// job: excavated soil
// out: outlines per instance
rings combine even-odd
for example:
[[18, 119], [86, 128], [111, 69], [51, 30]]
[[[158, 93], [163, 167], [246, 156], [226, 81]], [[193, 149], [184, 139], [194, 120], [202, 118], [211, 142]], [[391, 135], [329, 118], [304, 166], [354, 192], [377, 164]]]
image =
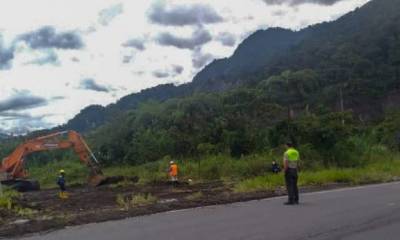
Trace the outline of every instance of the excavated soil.
[[[58, 190], [56, 189], [24, 193], [18, 205], [34, 211], [31, 217], [21, 217], [4, 210], [0, 210], [0, 238], [20, 236], [32, 233], [55, 230], [69, 226], [120, 219], [142, 215], [146, 215], [165, 211], [211, 205], [222, 204], [267, 198], [270, 197], [284, 195], [284, 190], [247, 193], [232, 193], [232, 186], [226, 185], [219, 181], [211, 182], [191, 185], [184, 184], [174, 187], [166, 183], [156, 183], [144, 186], [138, 185], [133, 185], [121, 187], [102, 186], [97, 188], [75, 187], [69, 190], [69, 198], [65, 200], [58, 199]], [[150, 194], [157, 197], [157, 203], [146, 206], [123, 209], [117, 203], [117, 196], [122, 194], [124, 196], [131, 196], [138, 193], [146, 194]], [[330, 188], [336, 188], [343, 185], [336, 184], [331, 186], [307, 188], [302, 191], [313, 191]]]

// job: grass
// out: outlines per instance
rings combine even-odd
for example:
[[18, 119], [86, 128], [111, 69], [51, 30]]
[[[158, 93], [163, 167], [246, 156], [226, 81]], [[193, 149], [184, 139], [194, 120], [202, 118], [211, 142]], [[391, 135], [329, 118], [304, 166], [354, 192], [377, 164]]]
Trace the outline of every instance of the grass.
[[17, 201], [21, 196], [22, 195], [14, 190], [13, 190], [6, 188], [7, 189], [3, 189], [3, 193], [1, 194], [0, 195], [0, 210], [7, 211], [16, 215], [23, 217], [27, 217], [29, 218], [33, 216], [38, 212], [32, 209], [19, 206]]
[[133, 194], [130, 196], [123, 196], [122, 194], [118, 194], [116, 200], [117, 205], [122, 209], [127, 211], [128, 210], [132, 208], [139, 207], [141, 207], [149, 205], [154, 204], [157, 202], [157, 198], [154, 196], [150, 194]]
[[4, 189], [2, 195], [0, 195], [0, 209], [4, 209], [11, 210], [15, 207], [16, 207], [15, 201], [20, 195], [19, 193], [13, 190], [9, 189]]
[[[383, 159], [371, 163], [361, 168], [333, 168], [321, 170], [300, 172], [299, 177], [299, 186], [322, 186], [331, 183], [346, 183], [352, 185], [356, 185], [372, 183], [380, 183], [387, 182], [399, 179], [400, 175], [400, 158], [394, 159]], [[275, 190], [276, 188], [284, 186], [284, 179], [283, 174], [271, 175], [273, 174], [266, 174], [268, 175], [259, 176], [241, 181], [235, 185], [234, 190], [236, 192], [249, 192], [256, 191]]]
[[28, 168], [29, 176], [34, 179], [38, 180], [42, 188], [52, 188], [57, 187], [56, 182], [59, 174], [59, 170], [64, 169], [66, 173], [66, 177], [68, 186], [79, 184], [83, 184], [86, 182], [89, 172], [88, 168], [84, 165], [80, 163], [78, 159], [74, 159], [69, 161], [65, 160], [59, 161], [54, 161], [42, 166], [31, 166]]
[[[234, 184], [234, 191], [239, 192], [245, 192], [271, 190], [284, 186], [284, 180], [282, 175], [278, 175], [268, 174], [270, 165], [273, 160], [280, 162], [280, 157], [281, 150], [279, 153], [267, 152], [260, 154], [254, 154], [237, 159], [233, 158], [228, 155], [217, 155], [205, 156], [201, 158], [183, 159], [177, 161], [179, 165], [181, 180], [189, 179], [193, 179], [193, 182], [200, 182], [214, 180], [221, 180]], [[307, 151], [303, 149], [304, 160], [306, 169], [300, 173], [299, 182], [299, 186], [314, 185], [324, 185], [330, 183], [345, 183], [355, 185], [369, 183], [386, 182], [394, 179], [400, 177], [400, 154], [392, 152], [383, 146], [377, 145], [368, 148], [364, 155], [353, 154], [359, 164], [355, 165], [356, 167], [341, 168], [333, 167], [324, 168], [317, 164], [316, 167], [310, 167], [310, 162], [316, 157], [312, 155], [312, 151]], [[77, 160], [53, 162], [41, 167], [32, 167], [29, 169], [32, 177], [38, 179], [43, 188], [56, 187], [55, 182], [58, 174], [58, 170], [62, 168], [66, 170], [67, 184], [85, 184], [88, 172], [88, 169]], [[137, 166], [128, 165], [108, 167], [103, 169], [106, 176], [113, 176], [117, 175], [128, 176], [139, 176], [139, 184], [147, 184], [153, 182], [164, 181], [168, 179], [167, 172], [169, 157], [158, 161]], [[110, 187], [116, 188], [133, 184], [129, 182], [121, 182]]]

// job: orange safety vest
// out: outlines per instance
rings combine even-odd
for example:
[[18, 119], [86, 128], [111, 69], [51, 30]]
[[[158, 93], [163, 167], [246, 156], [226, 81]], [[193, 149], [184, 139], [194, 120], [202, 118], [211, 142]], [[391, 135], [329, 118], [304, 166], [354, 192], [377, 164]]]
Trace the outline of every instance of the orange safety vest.
[[173, 164], [170, 166], [169, 175], [175, 177], [178, 175], [178, 168], [177, 164]]

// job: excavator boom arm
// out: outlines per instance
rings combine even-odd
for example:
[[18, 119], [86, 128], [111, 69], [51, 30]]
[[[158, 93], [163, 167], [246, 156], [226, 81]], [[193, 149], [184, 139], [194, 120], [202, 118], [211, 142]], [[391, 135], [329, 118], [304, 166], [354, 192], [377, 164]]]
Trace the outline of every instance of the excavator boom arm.
[[81, 162], [91, 169], [90, 177], [97, 178], [103, 174], [98, 166], [98, 162], [94, 155], [82, 137], [76, 131], [64, 131], [32, 139], [18, 146], [9, 156], [4, 159], [0, 168], [0, 172], [5, 172], [10, 179], [25, 178], [27, 175], [24, 166], [24, 160], [26, 156], [32, 153], [57, 149], [73, 149], [75, 153], [79, 156]]

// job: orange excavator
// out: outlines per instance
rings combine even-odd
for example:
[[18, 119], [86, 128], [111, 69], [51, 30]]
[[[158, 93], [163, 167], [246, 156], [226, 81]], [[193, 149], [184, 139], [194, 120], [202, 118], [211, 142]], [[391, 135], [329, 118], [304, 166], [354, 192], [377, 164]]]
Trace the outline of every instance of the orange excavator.
[[0, 169], [0, 180], [2, 184], [10, 186], [20, 191], [25, 191], [40, 190], [40, 185], [36, 180], [28, 179], [28, 174], [24, 167], [25, 157], [31, 153], [59, 149], [72, 149], [78, 155], [81, 162], [89, 168], [89, 175], [88, 182], [90, 186], [97, 186], [103, 184], [107, 179], [103, 175], [96, 158], [80, 134], [74, 131], [63, 131], [44, 136], [38, 137], [27, 141], [16, 148], [10, 155], [3, 159]]

